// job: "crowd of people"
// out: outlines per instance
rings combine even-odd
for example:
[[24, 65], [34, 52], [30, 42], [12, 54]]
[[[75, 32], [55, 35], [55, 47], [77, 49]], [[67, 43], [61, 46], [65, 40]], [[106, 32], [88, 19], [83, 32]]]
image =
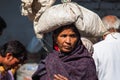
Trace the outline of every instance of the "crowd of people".
[[[97, 41], [99, 42], [93, 44], [92, 41], [88, 40], [87, 38], [83, 38], [74, 23], [63, 25], [53, 31], [52, 35], [53, 45], [53, 50], [46, 55], [45, 59], [41, 60], [37, 69], [34, 73], [31, 78], [33, 80], [119, 80], [120, 68], [119, 70], [120, 64], [119, 65], [120, 59], [119, 57], [120, 53], [120, 20], [117, 16], [113, 15], [108, 15], [101, 18], [103, 24], [106, 29], [106, 31], [102, 34], [101, 39], [101, 41]], [[19, 67], [23, 64], [24, 64], [27, 57], [28, 52], [25, 47], [20, 41], [16, 40], [12, 40], [7, 42], [0, 47], [0, 80], [15, 80], [14, 75], [14, 74]], [[1, 36], [5, 28], [7, 28], [7, 24], [6, 23], [2, 17], [0, 17], [0, 34]], [[29, 79], [24, 79], [27, 80]]]

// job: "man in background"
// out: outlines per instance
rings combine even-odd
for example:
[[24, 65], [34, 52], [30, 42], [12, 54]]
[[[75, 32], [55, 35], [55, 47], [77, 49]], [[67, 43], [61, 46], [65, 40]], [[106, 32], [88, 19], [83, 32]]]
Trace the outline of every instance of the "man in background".
[[107, 30], [103, 35], [103, 40], [93, 45], [94, 49], [93, 57], [94, 59], [97, 71], [98, 79], [101, 80], [120, 80], [120, 76], [119, 78], [120, 72], [120, 62], [119, 64], [120, 60], [120, 32], [119, 34], [120, 28], [120, 21], [116, 16], [112, 15], [108, 15], [108, 16], [103, 17], [102, 22], [103, 20], [104, 26], [105, 26]]

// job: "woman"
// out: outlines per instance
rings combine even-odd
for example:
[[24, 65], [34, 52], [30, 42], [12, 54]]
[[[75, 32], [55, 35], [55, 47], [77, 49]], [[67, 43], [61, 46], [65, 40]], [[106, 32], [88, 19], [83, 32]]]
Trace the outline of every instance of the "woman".
[[[41, 62], [37, 70], [33, 75], [32, 79], [35, 80], [93, 80], [97, 80], [96, 73], [95, 65], [93, 60], [92, 58], [85, 47], [83, 45], [80, 39], [80, 35], [78, 31], [74, 25], [75, 24], [71, 24], [69, 25], [63, 26], [59, 28], [53, 32], [53, 38], [54, 48], [53, 52], [49, 53], [49, 54], [46, 58], [46, 59]], [[61, 75], [67, 77], [64, 79], [64, 78], [62, 79], [61, 76]]]

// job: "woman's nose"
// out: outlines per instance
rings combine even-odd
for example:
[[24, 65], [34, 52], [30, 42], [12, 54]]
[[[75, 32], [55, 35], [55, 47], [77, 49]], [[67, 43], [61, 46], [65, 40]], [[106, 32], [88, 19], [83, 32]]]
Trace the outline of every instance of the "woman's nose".
[[66, 42], [69, 43], [70, 43], [71, 40], [70, 37], [66, 37]]

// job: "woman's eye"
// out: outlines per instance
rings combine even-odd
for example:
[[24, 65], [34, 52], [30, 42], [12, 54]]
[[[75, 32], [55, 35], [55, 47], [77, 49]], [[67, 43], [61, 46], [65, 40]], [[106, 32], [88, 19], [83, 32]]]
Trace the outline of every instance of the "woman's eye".
[[61, 35], [61, 37], [66, 37], [68, 35]]
[[70, 37], [74, 38], [77, 37], [77, 36], [73, 34], [74, 35], [70, 35]]

